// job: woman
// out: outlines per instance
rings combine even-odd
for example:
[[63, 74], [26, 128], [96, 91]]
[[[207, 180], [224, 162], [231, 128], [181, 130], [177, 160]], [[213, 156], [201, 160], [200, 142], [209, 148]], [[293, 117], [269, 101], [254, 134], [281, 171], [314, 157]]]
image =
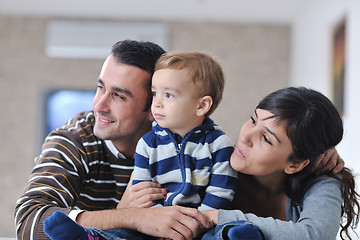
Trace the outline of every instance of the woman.
[[[241, 226], [244, 220], [250, 222], [259, 228], [266, 239], [335, 239], [342, 219], [346, 220], [341, 225], [341, 230], [340, 234], [342, 239], [346, 236], [351, 239], [348, 227], [355, 227], [359, 221], [357, 194], [355, 190], [354, 178], [349, 169], [345, 168], [338, 174], [330, 173], [317, 177], [314, 170], [315, 158], [327, 149], [335, 146], [341, 141], [343, 133], [342, 121], [335, 107], [330, 100], [320, 93], [310, 89], [290, 87], [271, 93], [262, 100], [256, 108], [254, 115], [243, 126], [240, 132], [240, 136], [230, 160], [231, 166], [239, 172], [239, 187], [234, 200], [234, 208], [243, 210], [214, 210], [208, 211], [204, 213], [218, 225], [216, 230], [226, 235], [223, 230], [238, 233], [236, 225]], [[214, 229], [204, 237], [216, 234]], [[245, 212], [252, 212], [257, 214], [251, 214]]]

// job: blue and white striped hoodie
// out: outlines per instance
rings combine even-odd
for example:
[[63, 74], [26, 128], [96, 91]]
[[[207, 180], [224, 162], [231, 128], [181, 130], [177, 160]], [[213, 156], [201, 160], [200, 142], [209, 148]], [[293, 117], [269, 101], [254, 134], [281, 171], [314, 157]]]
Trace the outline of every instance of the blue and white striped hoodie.
[[159, 204], [164, 206], [179, 205], [197, 208], [201, 211], [212, 209], [228, 209], [233, 198], [236, 187], [237, 179], [237, 172], [230, 167], [229, 159], [233, 150], [233, 142], [228, 136], [224, 134], [224, 131], [209, 118], [206, 118], [202, 125], [194, 129], [185, 135], [183, 139], [177, 136], [167, 129], [160, 127], [155, 121], [152, 130], [141, 138], [137, 145], [135, 157], [135, 168], [133, 172], [133, 184], [145, 181], [151, 181], [159, 183], [164, 187], [170, 190], [165, 200]]

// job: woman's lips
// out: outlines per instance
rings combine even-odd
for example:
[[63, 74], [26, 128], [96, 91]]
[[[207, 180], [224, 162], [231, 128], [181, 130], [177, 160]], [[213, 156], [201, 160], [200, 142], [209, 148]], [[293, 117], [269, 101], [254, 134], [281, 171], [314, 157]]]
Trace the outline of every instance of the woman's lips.
[[237, 152], [239, 156], [246, 159], [245, 155], [244, 155], [242, 150], [237, 146], [236, 148], [236, 152]]

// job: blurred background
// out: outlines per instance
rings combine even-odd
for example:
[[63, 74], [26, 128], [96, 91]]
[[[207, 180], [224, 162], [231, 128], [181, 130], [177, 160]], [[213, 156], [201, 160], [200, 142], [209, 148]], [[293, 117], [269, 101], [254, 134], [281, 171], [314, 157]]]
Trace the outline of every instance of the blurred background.
[[[179, 1], [169, 0], [100, 0], [31, 0], [0, 0], [0, 113], [2, 111], [0, 149], [1, 156], [0, 179], [1, 202], [0, 209], [0, 237], [15, 238], [14, 207], [16, 201], [22, 193], [47, 131], [52, 117], [64, 123], [72, 111], [92, 107], [91, 94], [96, 88], [97, 79], [104, 60], [110, 52], [111, 47], [116, 41], [126, 39], [147, 40], [156, 42], [167, 50], [194, 50], [206, 52], [212, 55], [222, 64], [226, 78], [226, 85], [222, 103], [211, 117], [236, 141], [242, 123], [248, 119], [260, 99], [271, 91], [288, 86], [305, 86], [320, 91], [333, 100], [343, 117], [345, 129], [344, 139], [337, 149], [349, 168], [358, 173], [360, 169], [358, 149], [360, 132], [359, 90], [360, 86], [360, 1], [356, 0], [186, 0]], [[71, 99], [66, 94], [54, 105], [50, 105], [53, 94], [61, 94], [63, 90], [81, 94], [79, 99], [69, 104], [65, 100]], [[57, 115], [51, 110], [59, 110]]]

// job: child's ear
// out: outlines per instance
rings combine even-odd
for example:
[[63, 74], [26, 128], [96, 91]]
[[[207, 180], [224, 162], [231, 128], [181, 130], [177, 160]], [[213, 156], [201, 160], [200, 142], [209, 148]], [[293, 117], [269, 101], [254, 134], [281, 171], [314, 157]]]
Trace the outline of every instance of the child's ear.
[[284, 171], [285, 171], [285, 173], [289, 174], [293, 174], [299, 172], [304, 168], [310, 163], [310, 160], [306, 159], [308, 160], [306, 160], [299, 162], [295, 162], [291, 163], [288, 167], [286, 167]]
[[204, 116], [210, 109], [212, 105], [213, 101], [211, 96], [205, 96], [201, 98], [200, 98], [198, 107], [196, 112], [197, 116]]
[[155, 120], [152, 114], [152, 113], [151, 109], [149, 112], [148, 119], [152, 122]]

